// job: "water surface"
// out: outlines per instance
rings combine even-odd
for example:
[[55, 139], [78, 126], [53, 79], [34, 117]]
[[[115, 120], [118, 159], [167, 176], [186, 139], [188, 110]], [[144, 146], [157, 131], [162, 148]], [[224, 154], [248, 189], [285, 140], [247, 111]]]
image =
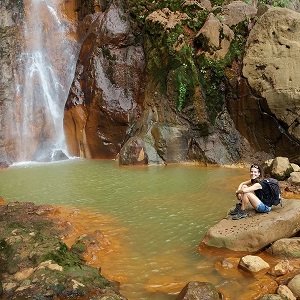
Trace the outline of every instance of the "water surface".
[[[234, 203], [233, 193], [240, 181], [246, 178], [248, 170], [178, 165], [142, 167], [121, 167], [114, 161], [69, 160], [65, 162], [42, 164], [19, 165], [0, 172], [0, 193], [7, 201], [30, 201], [41, 204], [69, 205], [113, 217], [115, 221], [110, 234], [118, 234], [118, 238], [124, 246], [123, 252], [119, 254], [109, 266], [104, 265], [102, 269], [105, 275], [121, 281], [121, 292], [131, 300], [153, 299], [158, 300], [175, 299], [174, 295], [190, 280], [209, 281], [217, 285], [222, 285], [224, 280], [213, 270], [213, 261], [199, 253], [198, 246], [208, 228], [220, 220]], [[120, 232], [113, 227], [123, 228]]]

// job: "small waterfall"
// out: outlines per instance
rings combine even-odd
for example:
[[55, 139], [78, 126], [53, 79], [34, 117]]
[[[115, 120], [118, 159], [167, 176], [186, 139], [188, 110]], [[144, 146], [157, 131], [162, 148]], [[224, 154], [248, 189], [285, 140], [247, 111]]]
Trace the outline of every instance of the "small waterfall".
[[59, 150], [67, 153], [63, 127], [64, 106], [66, 101], [74, 73], [78, 49], [76, 41], [71, 38], [71, 24], [60, 12], [62, 0], [25, 0], [25, 18], [24, 31], [25, 42], [24, 51], [22, 55], [22, 62], [24, 73], [24, 77], [20, 76], [20, 80], [17, 87], [17, 107], [16, 126], [18, 138], [17, 161], [39, 160], [51, 160], [51, 156]]

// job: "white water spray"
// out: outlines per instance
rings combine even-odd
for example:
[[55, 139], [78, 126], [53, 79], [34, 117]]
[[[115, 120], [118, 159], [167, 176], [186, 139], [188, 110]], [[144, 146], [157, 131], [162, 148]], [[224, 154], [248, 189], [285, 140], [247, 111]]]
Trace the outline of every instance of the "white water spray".
[[76, 42], [72, 41], [68, 36], [70, 24], [60, 14], [60, 5], [62, 0], [27, 0], [25, 3], [25, 48], [22, 57], [24, 69], [24, 77], [21, 76], [17, 90], [18, 112], [16, 120], [16, 125], [18, 138], [17, 161], [40, 160], [50, 160], [53, 152], [57, 149], [67, 152], [63, 128], [64, 107], [73, 78], [77, 54], [77, 49]]

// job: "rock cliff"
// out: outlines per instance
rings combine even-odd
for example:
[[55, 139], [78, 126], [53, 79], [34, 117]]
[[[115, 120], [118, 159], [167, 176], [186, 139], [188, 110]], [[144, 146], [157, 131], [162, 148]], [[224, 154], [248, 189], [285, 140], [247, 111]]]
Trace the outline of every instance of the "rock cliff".
[[[131, 0], [95, 1], [81, 0], [77, 1], [63, 1], [68, 13], [78, 20], [77, 38], [82, 44], [74, 78], [66, 103], [64, 121], [66, 137], [70, 154], [90, 158], [119, 158], [120, 164], [142, 164], [197, 161], [204, 163], [225, 164], [265, 160], [275, 156], [287, 156], [291, 162], [300, 163], [299, 123], [298, 58], [299, 13], [288, 9], [253, 6], [237, 0], [221, 7], [210, 1], [166, 1], [154, 2], [145, 0], [136, 2]], [[18, 61], [15, 49], [23, 45], [15, 37], [19, 33], [10, 26], [16, 16], [15, 8], [1, 4], [1, 14], [7, 24], [1, 23], [4, 40], [13, 37], [11, 42], [1, 43], [1, 47], [7, 55], [1, 57], [2, 70], [6, 70], [1, 83], [1, 114], [1, 161], [14, 160], [13, 149], [13, 139], [7, 136], [6, 120], [14, 109], [12, 103], [18, 101], [14, 95], [15, 65]]]

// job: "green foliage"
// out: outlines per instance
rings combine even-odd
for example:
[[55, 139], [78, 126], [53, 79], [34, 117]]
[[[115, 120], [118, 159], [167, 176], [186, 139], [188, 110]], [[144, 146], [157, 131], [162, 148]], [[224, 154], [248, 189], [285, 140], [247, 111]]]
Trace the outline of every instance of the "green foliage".
[[212, 7], [213, 6], [221, 6], [227, 1], [225, 0], [211, 0]]
[[197, 63], [200, 73], [200, 81], [205, 93], [206, 104], [208, 113], [211, 121], [214, 122], [218, 114], [222, 109], [224, 104], [225, 98], [226, 81], [225, 70], [226, 67], [232, 64], [233, 60], [238, 59], [242, 59], [244, 52], [247, 34], [247, 22], [243, 22], [236, 25], [233, 29], [235, 34], [235, 38], [231, 43], [230, 48], [224, 59], [219, 60], [215, 60], [209, 59], [202, 55], [198, 58]]
[[69, 251], [68, 247], [64, 243], [60, 242], [59, 248], [56, 250], [52, 251], [48, 253], [42, 257], [42, 261], [49, 260], [51, 260], [55, 262], [61, 266], [70, 267], [77, 266], [81, 266], [83, 262], [79, 255], [73, 252]]
[[207, 10], [200, 9], [197, 5], [190, 5], [183, 7], [181, 10], [189, 16], [189, 19], [187, 19], [182, 23], [185, 24], [191, 29], [196, 32], [200, 30], [203, 25], [204, 24], [209, 13]]
[[202, 54], [197, 61], [200, 72], [200, 81], [203, 89], [205, 93], [205, 98], [207, 110], [210, 119], [213, 124], [218, 114], [222, 110], [224, 103], [225, 96], [224, 95], [224, 88], [225, 84], [224, 83], [225, 77], [224, 73], [225, 67], [225, 60], [220, 60], [216, 61], [208, 59]]
[[[193, 94], [196, 83], [198, 80], [197, 70], [194, 64], [193, 57], [193, 50], [191, 46], [186, 44], [182, 26], [177, 25], [174, 29], [167, 33], [161, 30], [157, 30], [156, 34], [148, 35], [145, 43], [147, 56], [147, 72], [155, 82], [155, 84], [160, 90], [161, 94], [166, 94], [167, 90], [167, 86], [171, 81], [174, 86], [170, 87], [174, 91], [176, 96], [176, 107], [178, 111], [181, 111], [187, 101]], [[180, 44], [178, 48], [175, 46]]]
[[76, 243], [72, 245], [71, 250], [73, 252], [79, 255], [83, 254], [86, 250], [86, 244], [85, 246], [84, 242], [80, 241], [77, 241]]

